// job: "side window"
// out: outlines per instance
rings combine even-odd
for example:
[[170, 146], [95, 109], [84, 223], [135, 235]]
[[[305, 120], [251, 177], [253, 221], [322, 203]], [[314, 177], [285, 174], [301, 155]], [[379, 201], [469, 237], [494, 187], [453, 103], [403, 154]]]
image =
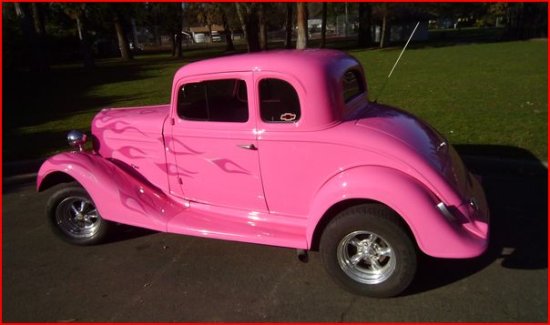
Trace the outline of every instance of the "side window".
[[300, 119], [300, 105], [298, 95], [294, 87], [287, 82], [279, 79], [268, 78], [266, 79], [262, 79], [259, 84], [260, 106], [261, 117], [264, 122], [271, 122], [288, 123], [296, 121]]
[[346, 103], [352, 99], [363, 93], [365, 89], [362, 76], [358, 71], [354, 70], [349, 70], [344, 74], [343, 81], [343, 89], [344, 99]]
[[236, 79], [219, 79], [186, 84], [179, 89], [178, 98], [178, 115], [185, 120], [204, 121], [231, 122], [244, 122], [248, 121], [248, 111], [246, 83], [242, 80]]

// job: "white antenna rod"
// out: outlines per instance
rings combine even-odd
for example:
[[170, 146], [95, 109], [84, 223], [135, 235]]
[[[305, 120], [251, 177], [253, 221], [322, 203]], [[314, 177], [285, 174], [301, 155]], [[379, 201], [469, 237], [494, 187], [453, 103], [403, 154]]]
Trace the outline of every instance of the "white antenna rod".
[[403, 54], [415, 33], [419, 25], [420, 21], [418, 21], [405, 45], [397, 59], [387, 77], [379, 94], [374, 101], [376, 103], [378, 98], [379, 98], [385, 88], [385, 87], [393, 72], [400, 60]]

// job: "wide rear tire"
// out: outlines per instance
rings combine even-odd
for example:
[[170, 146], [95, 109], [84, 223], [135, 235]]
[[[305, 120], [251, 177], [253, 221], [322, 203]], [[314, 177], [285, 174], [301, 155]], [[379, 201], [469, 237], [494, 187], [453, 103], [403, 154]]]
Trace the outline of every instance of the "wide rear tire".
[[326, 227], [321, 238], [320, 251], [323, 263], [327, 272], [342, 286], [346, 289], [357, 294], [374, 297], [391, 297], [400, 294], [408, 287], [415, 275], [417, 266], [416, 248], [399, 218], [395, 213], [383, 205], [375, 204], [366, 204], [348, 208], [336, 216]]

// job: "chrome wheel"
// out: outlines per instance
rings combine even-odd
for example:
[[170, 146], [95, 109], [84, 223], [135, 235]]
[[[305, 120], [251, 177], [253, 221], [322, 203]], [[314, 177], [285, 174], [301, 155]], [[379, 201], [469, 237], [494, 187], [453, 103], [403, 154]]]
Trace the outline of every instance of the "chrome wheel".
[[85, 197], [70, 196], [62, 200], [58, 205], [55, 212], [55, 220], [56, 224], [61, 231], [68, 236], [77, 239], [86, 239], [91, 238], [97, 234], [101, 226], [102, 220], [95, 206], [91, 200]]
[[349, 291], [362, 295], [374, 297], [391, 297], [402, 293], [411, 283], [417, 268], [416, 255], [416, 249], [407, 232], [406, 226], [395, 212], [382, 204], [372, 203], [367, 203], [362, 205], [352, 206], [342, 211], [331, 220], [324, 230], [320, 242], [320, 251], [323, 263], [328, 273], [341, 285]]
[[358, 282], [368, 284], [378, 284], [383, 282], [389, 278], [395, 270], [396, 264], [396, 257], [394, 251], [388, 242], [382, 237], [374, 233], [366, 231], [354, 231], [343, 238], [339, 243], [337, 247], [337, 259], [340, 267], [348, 277]]

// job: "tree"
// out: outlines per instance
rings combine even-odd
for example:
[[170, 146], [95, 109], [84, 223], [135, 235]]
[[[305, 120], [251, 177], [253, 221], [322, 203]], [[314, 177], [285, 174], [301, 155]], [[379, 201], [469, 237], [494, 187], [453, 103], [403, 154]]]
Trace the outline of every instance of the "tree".
[[21, 3], [16, 2], [14, 5], [15, 11], [25, 38], [28, 48], [29, 55], [31, 59], [30, 69], [35, 72], [45, 72], [49, 70], [48, 60], [44, 49], [45, 41], [45, 31], [43, 21], [39, 14], [37, 4]]
[[40, 53], [39, 52], [40, 68], [41, 71], [49, 71], [48, 44], [48, 40], [47, 33], [45, 28], [44, 15], [44, 11], [47, 5], [38, 3], [31, 3], [33, 19], [34, 19], [34, 27], [36, 35]]
[[258, 4], [258, 13], [259, 35], [259, 41], [260, 47], [263, 51], [268, 49], [268, 44], [266, 16], [265, 12], [266, 10], [266, 3], [263, 3], [263, 2]]
[[382, 3], [381, 6], [382, 23], [380, 35], [380, 42], [379, 46], [380, 48], [384, 48], [389, 42], [390, 36], [390, 32], [391, 28], [388, 21], [389, 7], [388, 3]]
[[88, 30], [87, 29], [87, 7], [85, 3], [60, 3], [60, 5], [67, 16], [68, 16], [76, 22], [77, 30], [80, 46], [80, 50], [82, 54], [84, 67], [88, 69], [94, 68], [95, 64], [91, 47]]
[[303, 2], [299, 2], [296, 4], [297, 8], [297, 34], [296, 49], [303, 49], [307, 48], [308, 35], [307, 26], [307, 4]]
[[123, 19], [124, 19], [122, 7], [118, 4], [110, 4], [109, 8], [111, 12], [112, 20], [115, 29], [122, 60], [127, 61], [134, 59], [132, 53], [130, 50], [127, 34], [125, 28]]
[[293, 8], [294, 4], [292, 3], [286, 3], [286, 10], [285, 31], [285, 48], [289, 49], [292, 48], [292, 43], [293, 25], [294, 17], [293, 12]]
[[[244, 37], [247, 41], [248, 39], [246, 24], [246, 21], [244, 17], [243, 10], [240, 4], [239, 3], [235, 3], [235, 8], [241, 27], [242, 32], [243, 30]], [[250, 52], [250, 48], [248, 48], [249, 53]]]
[[152, 3], [139, 4], [144, 6], [145, 12], [140, 18], [143, 24], [149, 27], [153, 34], [157, 44], [160, 45], [160, 34], [166, 34], [170, 36], [171, 44], [171, 50], [172, 56], [179, 57], [183, 57], [182, 44], [182, 40], [183, 38], [181, 33], [185, 16], [185, 20], [197, 19], [197, 12], [202, 10], [196, 3], [186, 4], [184, 8], [181, 3]]
[[492, 15], [503, 17], [506, 30], [506, 37], [510, 39], [524, 39], [536, 37], [547, 37], [548, 16], [546, 15], [547, 9], [547, 4], [541, 3], [494, 3], [489, 6], [488, 13]]
[[327, 16], [327, 4], [328, 3], [324, 2], [322, 4], [322, 16], [321, 35], [321, 40], [320, 47], [323, 48], [326, 46], [326, 36]]
[[370, 3], [359, 3], [359, 16], [358, 39], [358, 45], [364, 47], [371, 46], [372, 42], [371, 30], [372, 22], [372, 8]]
[[230, 4], [224, 3], [220, 3], [218, 4], [221, 15], [222, 23], [224, 28], [224, 32], [226, 43], [226, 52], [230, 52], [235, 50], [234, 44], [232, 39], [232, 35], [233, 35], [231, 26], [230, 26], [227, 14], [231, 10], [232, 6]]
[[253, 52], [260, 51], [259, 28], [258, 10], [257, 9], [258, 3], [235, 3], [235, 4], [238, 15], [244, 30], [247, 42], [248, 52]]

